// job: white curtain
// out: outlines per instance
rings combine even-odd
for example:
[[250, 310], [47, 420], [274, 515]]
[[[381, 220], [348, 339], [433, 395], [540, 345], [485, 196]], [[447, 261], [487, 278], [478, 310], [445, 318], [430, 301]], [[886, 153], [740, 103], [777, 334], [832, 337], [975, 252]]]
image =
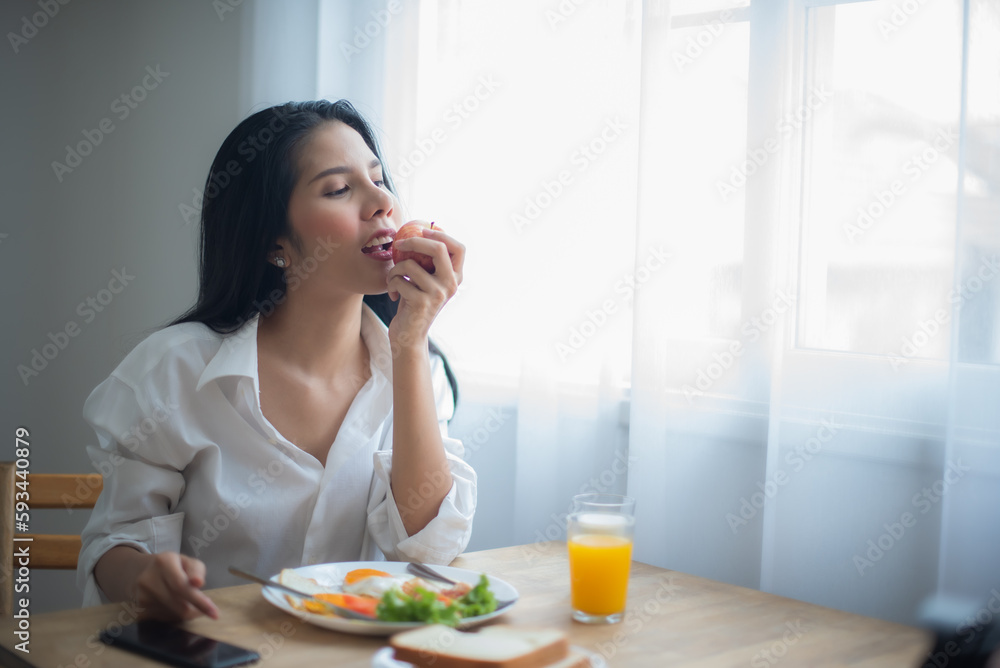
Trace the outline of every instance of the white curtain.
[[[708, 42], [705, 27], [669, 28], [647, 22], [648, 49], [641, 165], [685, 155], [656, 186], [661, 167], [641, 170], [638, 245], [665, 245], [686, 261], [664, 286], [639, 293], [636, 315], [630, 446], [637, 464], [629, 473], [629, 488], [642, 505], [638, 558], [822, 604], [901, 621], [913, 621], [920, 600], [940, 589], [986, 601], [1000, 579], [1000, 335], [1000, 265], [1000, 134], [1000, 72], [996, 69], [1000, 14], [994, 3], [935, 0], [901, 12], [897, 3], [753, 3], [743, 36], [730, 24], [693, 64], [672, 58], [687, 45]], [[745, 137], [736, 157], [711, 155], [688, 161], [692, 133], [717, 131], [695, 117], [718, 103], [714, 86], [726, 87], [723, 68], [702, 63], [731, 41], [749, 53]], [[710, 321], [699, 336], [690, 323], [695, 313]], [[738, 208], [730, 219], [712, 212], [722, 204]], [[721, 237], [739, 240], [734, 255]], [[704, 68], [703, 77], [674, 67]]]
[[987, 601], [1000, 581], [1000, 342], [1000, 130], [1000, 7], [988, 0], [867, 1], [797, 0], [548, 3], [423, 0], [388, 27], [390, 44], [410, 44], [404, 55], [386, 60], [384, 120], [393, 169], [409, 214], [449, 226], [470, 248], [466, 282], [434, 332], [461, 373], [467, 404], [481, 410], [461, 427], [486, 484], [480, 504], [499, 541], [519, 543], [558, 537], [570, 495], [582, 490], [627, 491], [638, 498], [638, 560], [851, 611], [911, 623], [921, 599], [939, 590]]

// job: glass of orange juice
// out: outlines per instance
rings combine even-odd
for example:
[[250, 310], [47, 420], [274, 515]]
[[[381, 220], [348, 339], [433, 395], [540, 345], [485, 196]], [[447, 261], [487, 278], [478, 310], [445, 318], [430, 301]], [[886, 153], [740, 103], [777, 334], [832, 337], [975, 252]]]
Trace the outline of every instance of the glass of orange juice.
[[635, 500], [618, 494], [578, 494], [573, 500], [573, 512], [568, 516], [567, 539], [570, 571], [573, 618], [580, 622], [594, 624], [618, 623], [624, 618], [633, 542]]

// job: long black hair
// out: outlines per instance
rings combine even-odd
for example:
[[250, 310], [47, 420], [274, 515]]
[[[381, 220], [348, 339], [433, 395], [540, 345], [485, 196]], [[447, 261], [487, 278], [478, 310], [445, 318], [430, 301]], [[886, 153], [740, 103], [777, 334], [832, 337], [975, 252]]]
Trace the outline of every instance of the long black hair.
[[[340, 121], [357, 131], [382, 164], [384, 186], [395, 195], [393, 182], [372, 127], [347, 100], [333, 101], [288, 102], [257, 112], [242, 121], [226, 138], [215, 157], [206, 180], [201, 212], [199, 295], [193, 307], [170, 324], [199, 321], [219, 333], [232, 333], [261, 312], [267, 316], [284, 298], [288, 279], [286, 272], [266, 260], [280, 236], [284, 236], [297, 243], [287, 218], [289, 200], [298, 177], [296, 159], [299, 151], [317, 126], [330, 121]], [[398, 305], [383, 294], [364, 296], [363, 300], [387, 326], [396, 314]], [[431, 341], [429, 351], [440, 356], [456, 403], [458, 396], [457, 382], [447, 359]]]

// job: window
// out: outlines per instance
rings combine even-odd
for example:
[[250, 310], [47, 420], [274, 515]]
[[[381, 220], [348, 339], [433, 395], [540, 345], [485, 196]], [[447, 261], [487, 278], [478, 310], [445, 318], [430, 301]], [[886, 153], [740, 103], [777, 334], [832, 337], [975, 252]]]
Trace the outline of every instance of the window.
[[799, 346], [907, 358], [947, 359], [950, 339], [948, 294], [951, 288], [955, 257], [962, 56], [962, 14], [960, 1], [926, 2], [910, 16], [891, 3], [864, 2], [809, 9], [807, 20], [810, 57], [805, 89], [819, 101], [808, 127], [803, 178], [803, 222]]
[[[419, 4], [417, 57], [385, 82], [387, 89], [408, 88], [410, 96], [394, 117], [406, 130], [390, 133], [388, 151], [408, 215], [450, 224], [471, 250], [459, 308], [442, 313], [436, 332], [460, 368], [496, 378], [517, 379], [526, 367], [542, 367], [550, 378], [593, 385], [600, 376], [622, 386], [630, 383], [634, 289], [656, 291], [657, 306], [644, 324], [675, 345], [679, 387], [689, 385], [721, 351], [755, 342], [773, 323], [760, 318], [787, 307], [794, 320], [788, 343], [800, 349], [864, 355], [905, 362], [948, 358], [952, 334], [950, 305], [962, 298], [962, 360], [1000, 361], [999, 285], [956, 273], [957, 255], [991, 257], [996, 243], [980, 244], [996, 215], [995, 168], [971, 155], [961, 180], [968, 205], [960, 212], [959, 181], [963, 55], [963, 2], [954, 0], [903, 5], [890, 1], [789, 0], [796, 38], [786, 55], [794, 81], [781, 91], [771, 85], [768, 33], [751, 45], [751, 20], [780, 21], [783, 3], [765, 3], [752, 12], [748, 0], [675, 0], [663, 4], [630, 2], [604, 4], [468, 3], [444, 0]], [[996, 4], [972, 1], [967, 141], [980, 141], [996, 118]], [[746, 266], [744, 256], [771, 242], [776, 232], [786, 236], [777, 261], [794, 267]], [[670, 11], [667, 30], [649, 29], [663, 6]], [[764, 203], [778, 199], [796, 210], [780, 211]], [[792, 227], [768, 229], [779, 217]], [[776, 100], [790, 89], [795, 99]]]

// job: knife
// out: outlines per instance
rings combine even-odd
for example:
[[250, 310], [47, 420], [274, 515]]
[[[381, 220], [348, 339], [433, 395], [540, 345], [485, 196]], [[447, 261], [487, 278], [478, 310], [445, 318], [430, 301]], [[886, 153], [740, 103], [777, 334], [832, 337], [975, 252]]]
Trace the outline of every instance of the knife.
[[313, 595], [309, 594], [283, 584], [269, 580], [254, 574], [244, 571], [234, 566], [229, 566], [228, 571], [232, 574], [245, 579], [270, 587], [286, 591], [303, 599], [314, 601], [325, 606], [336, 613], [339, 616], [347, 618], [368, 621], [378, 621], [377, 619], [354, 611], [318, 598]]

